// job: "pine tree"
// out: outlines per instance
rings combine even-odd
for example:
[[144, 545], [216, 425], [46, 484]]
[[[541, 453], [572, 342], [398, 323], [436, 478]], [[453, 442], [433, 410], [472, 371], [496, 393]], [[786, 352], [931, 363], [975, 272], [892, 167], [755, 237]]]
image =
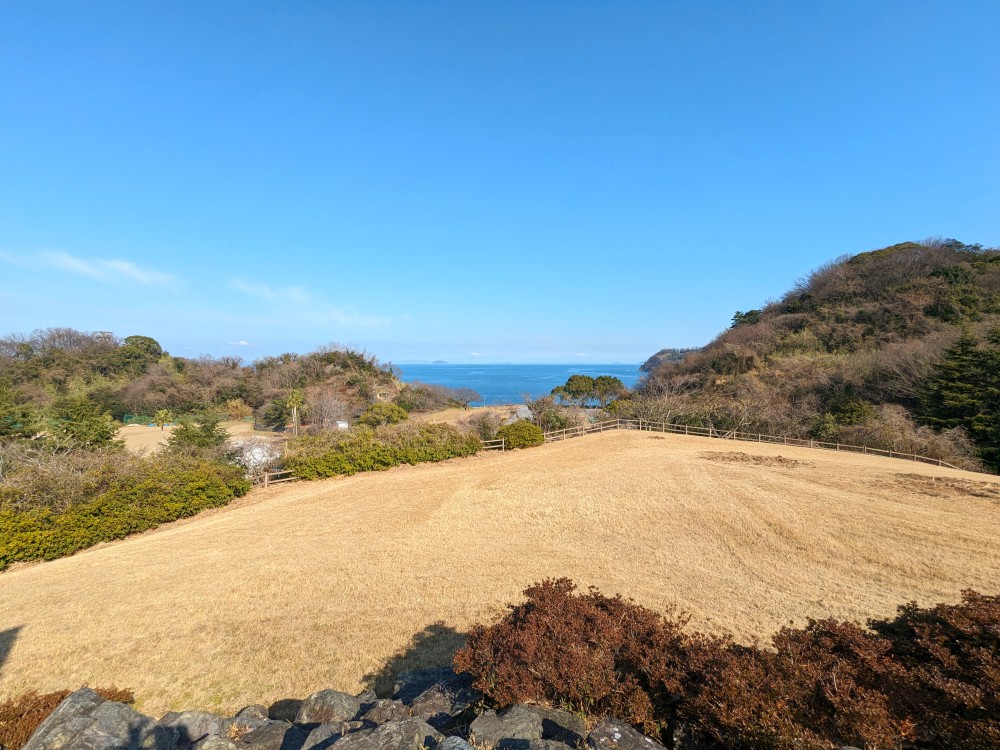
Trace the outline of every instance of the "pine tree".
[[993, 331], [985, 344], [980, 344], [967, 330], [951, 349], [947, 351], [926, 384], [921, 401], [921, 416], [925, 422], [940, 429], [964, 428], [969, 432], [983, 460], [994, 466], [1000, 466], [1000, 331]]

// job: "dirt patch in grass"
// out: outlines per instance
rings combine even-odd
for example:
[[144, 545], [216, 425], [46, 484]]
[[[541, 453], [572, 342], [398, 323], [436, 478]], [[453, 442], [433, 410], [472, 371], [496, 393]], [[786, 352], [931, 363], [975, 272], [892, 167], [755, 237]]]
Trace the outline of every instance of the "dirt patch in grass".
[[780, 455], [772, 456], [755, 455], [744, 452], [702, 452], [701, 457], [710, 461], [746, 464], [772, 467], [776, 466], [792, 468], [808, 466], [813, 466], [814, 462], [788, 458]]
[[949, 477], [929, 477], [917, 474], [899, 474], [896, 479], [896, 484], [903, 486], [912, 491], [916, 491], [934, 497], [966, 497], [985, 498], [1000, 502], [1000, 484], [996, 483]]

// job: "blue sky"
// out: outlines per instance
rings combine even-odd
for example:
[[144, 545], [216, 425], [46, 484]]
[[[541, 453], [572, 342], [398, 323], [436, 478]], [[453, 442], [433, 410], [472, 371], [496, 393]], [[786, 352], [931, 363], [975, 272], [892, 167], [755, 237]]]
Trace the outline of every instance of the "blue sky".
[[360, 346], [390, 361], [637, 362], [663, 346], [701, 346], [726, 326], [733, 313], [779, 296], [810, 269], [839, 255], [936, 235], [1000, 246], [1000, 4], [993, 2], [288, 2], [59, 2], [7, 0], [0, 10], [0, 330], [15, 333], [52, 325], [153, 336], [178, 355], [237, 353], [249, 359], [286, 350], [306, 351], [331, 341]]

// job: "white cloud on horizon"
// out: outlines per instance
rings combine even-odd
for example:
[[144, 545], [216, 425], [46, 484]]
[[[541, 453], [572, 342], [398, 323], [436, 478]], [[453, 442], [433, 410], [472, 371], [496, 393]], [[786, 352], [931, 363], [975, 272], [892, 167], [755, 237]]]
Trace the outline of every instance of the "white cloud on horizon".
[[85, 259], [63, 251], [43, 251], [22, 256], [0, 251], [0, 259], [9, 264], [22, 268], [36, 270], [52, 270], [93, 279], [107, 284], [128, 283], [136, 283], [146, 286], [154, 286], [167, 287], [175, 285], [178, 279], [175, 275], [149, 267], [140, 267], [134, 262], [121, 259]]
[[299, 286], [273, 287], [266, 284], [237, 278], [230, 281], [230, 286], [235, 290], [264, 301], [275, 307], [276, 311], [284, 311], [293, 315], [297, 321], [323, 325], [336, 325], [348, 328], [370, 328], [386, 326], [392, 321], [387, 317], [361, 313], [348, 306], [338, 306], [317, 298], [309, 291]]

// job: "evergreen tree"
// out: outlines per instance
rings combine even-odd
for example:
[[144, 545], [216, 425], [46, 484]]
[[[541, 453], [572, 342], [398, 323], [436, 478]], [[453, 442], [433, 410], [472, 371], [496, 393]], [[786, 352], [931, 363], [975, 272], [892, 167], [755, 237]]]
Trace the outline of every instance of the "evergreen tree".
[[37, 432], [37, 418], [30, 404], [21, 402], [16, 393], [7, 386], [4, 382], [0, 381], [0, 438], [30, 438]]
[[981, 345], [967, 330], [952, 348], [948, 350], [925, 385], [921, 401], [921, 416], [925, 422], [940, 429], [964, 428], [969, 432], [983, 460], [994, 466], [1000, 466], [1000, 332], [992, 332], [986, 345]]
[[51, 433], [59, 445], [76, 448], [96, 449], [110, 447], [123, 447], [122, 441], [114, 439], [119, 427], [109, 412], [103, 412], [97, 404], [84, 396], [62, 398], [54, 403], [52, 408]]
[[221, 420], [218, 416], [210, 414], [201, 414], [194, 417], [181, 418], [180, 422], [168, 439], [168, 446], [171, 451], [183, 453], [196, 453], [201, 450], [215, 448], [224, 444], [229, 436], [225, 428], [220, 425]]

